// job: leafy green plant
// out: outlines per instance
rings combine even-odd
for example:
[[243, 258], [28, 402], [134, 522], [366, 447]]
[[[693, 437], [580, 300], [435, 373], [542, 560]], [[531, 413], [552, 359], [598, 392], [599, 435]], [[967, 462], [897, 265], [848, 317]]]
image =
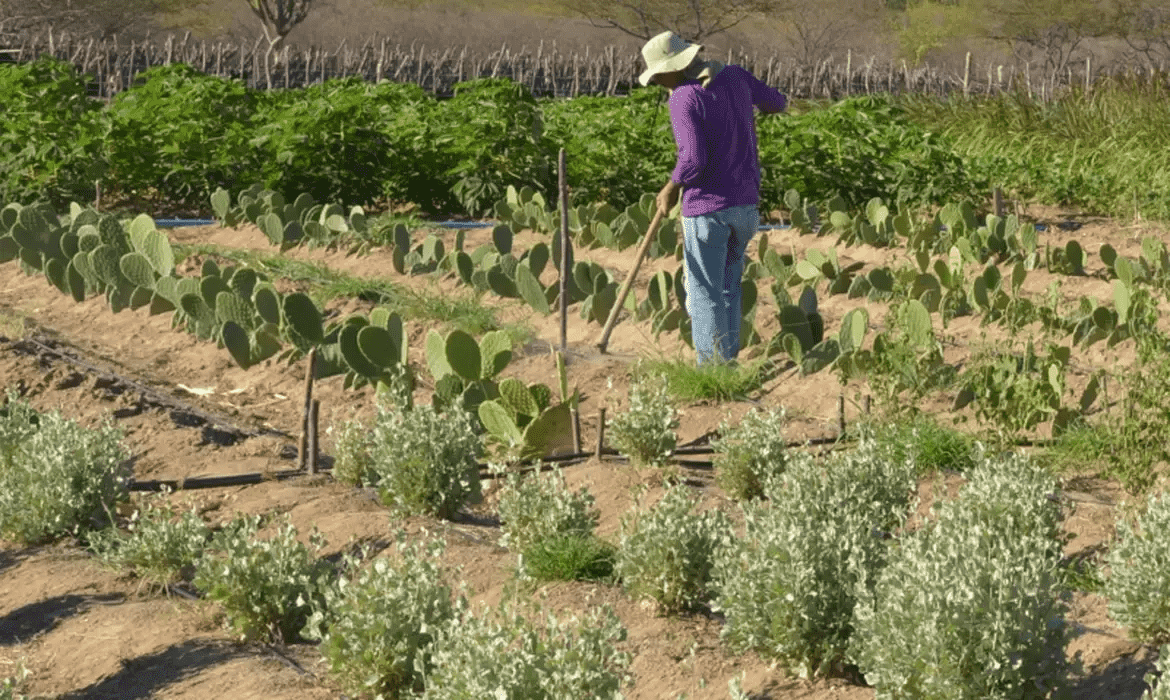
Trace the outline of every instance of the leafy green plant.
[[872, 596], [879, 572], [886, 563], [890, 534], [904, 522], [915, 485], [914, 460], [900, 458], [887, 446], [865, 438], [855, 451], [818, 462], [803, 452], [788, 457], [786, 470], [766, 481], [767, 502], [742, 503], [746, 530], [718, 555], [713, 576], [717, 595], [713, 605], [727, 616], [722, 635], [732, 649], [751, 649], [774, 659], [803, 676], [844, 674], [848, 649], [854, 634], [854, 607]]
[[1069, 663], [1063, 650], [1073, 631], [1063, 618], [1069, 603], [1060, 568], [1062, 541], [1060, 534], [1061, 507], [1053, 498], [1057, 483], [1040, 467], [1020, 454], [998, 459], [982, 454], [957, 499], [937, 507], [935, 517], [914, 533], [904, 536], [878, 577], [873, 595], [860, 600], [855, 612], [852, 657], [879, 698], [1015, 699], [1049, 697], [1065, 684]]
[[377, 488], [384, 504], [408, 513], [429, 515], [450, 519], [463, 505], [481, 496], [477, 462], [482, 453], [482, 444], [474, 429], [470, 415], [465, 410], [455, 407], [442, 411], [428, 405], [419, 405], [408, 411], [380, 406], [370, 432], [368, 447], [370, 483]]
[[195, 562], [199, 560], [211, 535], [210, 529], [193, 509], [179, 515], [173, 506], [160, 498], [157, 504], [149, 501], [132, 515], [125, 534], [111, 528], [91, 534], [89, 547], [104, 564], [116, 569], [128, 569], [149, 585], [163, 586], [183, 580], [190, 580], [194, 573]]
[[265, 540], [258, 538], [262, 520], [260, 516], [242, 516], [216, 533], [197, 564], [193, 583], [207, 598], [223, 605], [230, 627], [244, 639], [283, 642], [293, 641], [304, 627], [314, 608], [318, 607], [333, 568], [313, 553], [325, 544], [316, 532], [312, 537], [313, 549], [299, 542], [297, 529], [288, 521]]
[[1006, 435], [1014, 436], [1034, 428], [1042, 421], [1056, 418], [1061, 414], [1062, 402], [1065, 392], [1064, 375], [1071, 353], [1070, 348], [1050, 346], [1046, 354], [1038, 354], [1030, 341], [1021, 354], [1005, 353], [995, 350], [978, 354], [962, 375], [963, 387], [955, 403], [956, 410], [962, 408], [970, 402], [974, 403], [976, 416], [992, 425]]
[[1162, 644], [1170, 640], [1170, 575], [1163, 563], [1170, 557], [1170, 532], [1166, 528], [1170, 521], [1170, 498], [1163, 494], [1153, 494], [1147, 498], [1145, 511], [1132, 522], [1124, 518], [1117, 523], [1117, 537], [1105, 558], [1111, 572], [1105, 581], [1104, 594], [1109, 601], [1110, 615], [1128, 629], [1130, 636], [1147, 643]]
[[0, 140], [0, 202], [47, 200], [58, 206], [73, 201], [88, 201], [93, 198], [95, 181], [103, 178], [106, 170], [105, 137], [106, 126], [100, 102], [87, 98], [86, 79], [71, 63], [46, 57], [25, 64], [4, 66], [0, 73], [0, 118], [5, 124]]
[[653, 600], [663, 613], [672, 613], [693, 608], [707, 601], [710, 596], [710, 580], [716, 550], [730, 544], [731, 534], [730, 523], [725, 514], [717, 510], [693, 512], [697, 502], [689, 496], [685, 486], [675, 486], [668, 490], [656, 504], [648, 509], [638, 509], [623, 516], [614, 570], [626, 590], [635, 598]]
[[626, 638], [626, 631], [612, 610], [607, 607], [590, 614], [583, 619], [559, 620], [551, 614], [532, 619], [522, 616], [513, 604], [506, 603], [493, 613], [475, 614], [467, 610], [443, 628], [431, 651], [431, 669], [426, 677], [422, 700], [458, 700], [494, 697], [534, 700], [559, 700], [563, 698], [592, 698], [616, 700], [622, 697], [620, 690], [628, 680], [629, 655], [615, 646]]
[[40, 413], [14, 394], [9, 392], [7, 404], [0, 406], [0, 535], [25, 544], [41, 543], [69, 535], [81, 536], [107, 525], [116, 503], [125, 497], [128, 477], [124, 466], [129, 454], [122, 444], [120, 431], [109, 425], [94, 429], [87, 429], [64, 417], [58, 412]]
[[714, 460], [717, 485], [738, 501], [764, 496], [764, 483], [783, 472], [787, 459], [787, 448], [783, 433], [786, 417], [783, 409], [766, 411], [754, 409], [744, 415], [740, 422], [733, 426], [725, 422], [719, 426], [719, 439], [712, 440], [711, 444], [716, 453]]
[[574, 492], [567, 488], [562, 470], [557, 469], [541, 474], [539, 462], [533, 473], [524, 475], [514, 471], [504, 476], [497, 507], [503, 533], [499, 543], [513, 551], [523, 553], [538, 543], [560, 536], [577, 535], [582, 536], [591, 535], [601, 516], [594, 504], [594, 497], [583, 487]]
[[683, 402], [708, 400], [719, 401], [743, 400], [759, 390], [769, 375], [767, 359], [740, 364], [724, 363], [708, 363], [698, 366], [691, 360], [645, 360], [640, 370], [648, 374], [658, 374], [665, 377], [672, 397]]
[[400, 539], [394, 558], [381, 557], [357, 571], [358, 561], [349, 562], [352, 573], [325, 590], [322, 607], [314, 612], [308, 621], [305, 636], [321, 641], [321, 652], [331, 671], [348, 692], [373, 694], [385, 698], [414, 697], [423, 687], [424, 679], [429, 671], [432, 646], [441, 629], [459, 614], [464, 602], [456, 599], [444, 579], [441, 563], [442, 545], [437, 541], [409, 545]]
[[637, 465], [664, 465], [677, 444], [677, 437], [675, 430], [678, 426], [677, 412], [671, 401], [667, 382], [660, 374], [632, 379], [629, 389], [627, 409], [610, 419], [607, 430], [615, 447]]

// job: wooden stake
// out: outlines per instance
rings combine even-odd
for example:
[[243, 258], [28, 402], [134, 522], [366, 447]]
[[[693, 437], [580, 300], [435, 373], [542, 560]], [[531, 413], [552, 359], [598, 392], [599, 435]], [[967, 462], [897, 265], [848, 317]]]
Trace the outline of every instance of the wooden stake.
[[595, 456], [599, 461], [602, 457], [604, 441], [606, 411], [606, 407], [600, 407], [599, 410], [597, 439], [596, 443]]
[[993, 192], [993, 208], [996, 216], [1002, 218], [1005, 213], [1005, 208], [1003, 191], [1000, 187], [996, 187]]
[[303, 470], [307, 468], [308, 460], [310, 421], [313, 400], [312, 396], [315, 367], [316, 349], [314, 348], [308, 353], [305, 382], [304, 411], [302, 421], [302, 429], [298, 449], [298, 469]]
[[309, 415], [309, 422], [307, 454], [308, 458], [307, 463], [307, 472], [314, 475], [318, 473], [319, 444], [318, 439], [319, 411], [320, 401], [314, 398], [311, 403], [311, 407]]
[[571, 242], [569, 234], [567, 169], [566, 152], [561, 147], [558, 158], [558, 166], [561, 218], [561, 248], [559, 301], [560, 311], [560, 341], [562, 353], [567, 353], [567, 328], [569, 263]]
[[866, 394], [863, 398], [863, 412], [867, 415], [869, 415], [871, 411], [871, 396]]
[[582, 442], [580, 418], [579, 410], [575, 407], [571, 409], [572, 427], [572, 434], [574, 449], [574, 453], [580, 454], [582, 450]]
[[837, 419], [839, 435], [843, 436], [846, 431], [845, 408], [845, 398], [843, 393], [839, 395], [837, 405]]

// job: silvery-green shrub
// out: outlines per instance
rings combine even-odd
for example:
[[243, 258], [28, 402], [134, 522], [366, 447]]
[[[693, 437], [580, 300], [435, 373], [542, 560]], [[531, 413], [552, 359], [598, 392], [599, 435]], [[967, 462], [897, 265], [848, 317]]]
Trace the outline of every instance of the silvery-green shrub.
[[376, 475], [372, 468], [373, 461], [372, 436], [368, 425], [355, 418], [334, 427], [329, 431], [335, 434], [333, 451], [334, 463], [332, 473], [337, 482], [354, 486], [369, 486], [376, 480]]
[[482, 454], [482, 444], [468, 412], [457, 406], [441, 411], [430, 405], [420, 405], [410, 409], [379, 407], [368, 445], [369, 473], [385, 504], [407, 513], [450, 518], [469, 501], [479, 498], [481, 490], [477, 461]]
[[594, 497], [583, 487], [574, 492], [568, 489], [561, 469], [555, 469], [546, 473], [540, 473], [538, 464], [537, 470], [529, 474], [512, 472], [504, 476], [498, 504], [498, 513], [503, 533], [499, 544], [519, 553], [538, 543], [556, 537], [576, 535], [585, 536], [591, 535], [599, 520], [600, 514], [594, 504]]
[[10, 394], [8, 403], [0, 408], [0, 536], [24, 543], [40, 543], [68, 535], [80, 535], [105, 526], [116, 503], [125, 497], [128, 474], [123, 467], [129, 455], [121, 443], [121, 432], [109, 425], [91, 430], [63, 417], [59, 412], [38, 413], [25, 402]]
[[128, 569], [145, 582], [153, 585], [162, 586], [191, 578], [196, 560], [200, 558], [211, 535], [211, 530], [193, 509], [179, 515], [173, 506], [160, 499], [157, 503], [149, 501], [142, 507], [135, 510], [125, 533], [113, 528], [91, 533], [89, 547], [102, 562], [115, 569]]
[[1019, 700], [1050, 697], [1066, 680], [1069, 666], [1064, 651], [1071, 632], [1063, 617], [1069, 605], [1061, 571], [1060, 505], [1055, 501], [1056, 483], [1044, 470], [1022, 455], [994, 458], [981, 454], [957, 498], [938, 507], [931, 522], [901, 539], [880, 575], [872, 598], [856, 606], [853, 657], [879, 700], [918, 698], [924, 700]]
[[469, 698], [497, 698], [505, 700], [620, 699], [622, 686], [628, 681], [629, 655], [616, 646], [626, 638], [626, 631], [608, 606], [590, 614], [583, 619], [559, 620], [551, 614], [539, 619], [528, 619], [509, 606], [490, 613], [471, 614], [470, 610], [444, 627], [432, 649], [422, 700], [465, 700]]
[[763, 496], [765, 482], [783, 472], [788, 448], [784, 441], [784, 409], [763, 410], [753, 409], [747, 413], [737, 425], [731, 425], [726, 422], [719, 426], [719, 439], [710, 441], [715, 451], [715, 482], [734, 499], [742, 500]]
[[339, 578], [335, 586], [326, 589], [323, 604], [308, 620], [305, 636], [321, 641], [320, 649], [331, 671], [348, 691], [385, 698], [409, 697], [422, 690], [425, 673], [429, 667], [430, 647], [441, 628], [456, 615], [462, 604], [445, 582], [440, 564], [442, 545], [439, 541], [411, 544], [400, 541], [396, 557], [380, 557], [358, 571], [356, 563], [351, 563], [355, 573]]
[[667, 380], [659, 375], [651, 375], [647, 377], [634, 379], [629, 386], [629, 405], [626, 411], [616, 414], [609, 420], [607, 429], [610, 440], [617, 450], [628, 457], [635, 465], [664, 465], [677, 444], [678, 415], [670, 399]]
[[731, 538], [730, 521], [722, 511], [693, 512], [698, 502], [689, 495], [687, 487], [679, 485], [671, 488], [649, 509], [636, 509], [623, 516], [614, 572], [630, 595], [636, 598], [648, 598], [655, 601], [662, 612], [676, 612], [694, 607], [709, 600], [711, 570], [718, 549], [728, 546]]
[[296, 528], [288, 521], [269, 537], [258, 537], [262, 518], [245, 516], [236, 519], [215, 535], [197, 564], [193, 583], [209, 599], [219, 602], [224, 607], [229, 625], [245, 640], [293, 641], [304, 627], [312, 611], [319, 607], [333, 567], [314, 553], [324, 545], [315, 535], [314, 550], [298, 541]]
[[1118, 623], [1126, 627], [1133, 638], [1150, 643], [1164, 643], [1170, 640], [1170, 528], [1170, 497], [1164, 494], [1153, 494], [1148, 498], [1146, 510], [1132, 522], [1122, 518], [1117, 524], [1117, 537], [1105, 558], [1111, 571], [1102, 591], [1109, 602], [1109, 612]]
[[1147, 674], [1143, 680], [1150, 688], [1142, 695], [1142, 700], [1170, 700], [1170, 645], [1163, 645], [1159, 652], [1158, 659], [1155, 664], [1155, 668], [1159, 675]]
[[727, 616], [722, 638], [735, 650], [754, 650], [787, 666], [793, 672], [806, 676], [841, 672], [853, 631], [853, 612], [860, 596], [871, 595], [879, 572], [887, 560], [890, 532], [905, 520], [915, 485], [913, 462], [896, 458], [872, 441], [864, 440], [855, 451], [816, 461], [806, 453], [792, 453], [785, 471], [766, 482], [767, 501], [741, 504], [745, 525], [744, 533], [716, 559], [714, 577], [717, 594], [713, 606]]

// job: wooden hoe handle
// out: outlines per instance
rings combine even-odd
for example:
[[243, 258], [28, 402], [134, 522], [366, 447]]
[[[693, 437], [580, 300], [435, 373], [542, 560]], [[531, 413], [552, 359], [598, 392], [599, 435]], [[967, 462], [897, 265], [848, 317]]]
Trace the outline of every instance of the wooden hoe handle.
[[658, 227], [662, 219], [662, 212], [658, 209], [650, 221], [646, 235], [637, 252], [633, 268], [623, 282], [617, 294], [616, 300], [610, 312], [597, 346], [602, 354], [606, 353], [609, 339], [618, 316], [642, 262], [656, 233]]

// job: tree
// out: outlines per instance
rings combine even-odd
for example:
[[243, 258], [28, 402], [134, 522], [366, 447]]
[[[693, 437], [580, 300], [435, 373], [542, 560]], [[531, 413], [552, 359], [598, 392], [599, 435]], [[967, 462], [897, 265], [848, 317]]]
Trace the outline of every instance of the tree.
[[0, 0], [0, 33], [17, 34], [40, 30], [50, 27], [57, 31], [68, 31], [75, 35], [96, 34], [104, 38], [127, 31], [140, 31], [150, 27], [154, 15], [188, 5], [191, 1], [177, 0]]
[[562, 0], [562, 5], [586, 18], [593, 26], [616, 29], [628, 35], [645, 40], [665, 30], [670, 30], [690, 41], [697, 42], [730, 29], [754, 14], [772, 11], [781, 3], [776, 0]]
[[261, 21], [265, 37], [269, 43], [270, 52], [280, 48], [288, 34], [298, 25], [306, 19], [313, 4], [313, 0], [247, 0], [249, 5], [253, 12]]
[[1028, 63], [1041, 62], [1047, 75], [1053, 75], [1064, 71], [1075, 54], [1087, 38], [1106, 36], [1111, 30], [1110, 23], [1105, 18], [1105, 11], [1097, 0], [1030, 0], [1023, 2], [1016, 0], [985, 0], [983, 8], [987, 19], [988, 37], [1007, 44], [1017, 59]]
[[1160, 68], [1170, 61], [1170, 7], [1160, 0], [1118, 0], [1116, 17], [1117, 31], [1126, 42], [1134, 54], [1146, 62], [1147, 66], [1152, 67], [1156, 65]]

